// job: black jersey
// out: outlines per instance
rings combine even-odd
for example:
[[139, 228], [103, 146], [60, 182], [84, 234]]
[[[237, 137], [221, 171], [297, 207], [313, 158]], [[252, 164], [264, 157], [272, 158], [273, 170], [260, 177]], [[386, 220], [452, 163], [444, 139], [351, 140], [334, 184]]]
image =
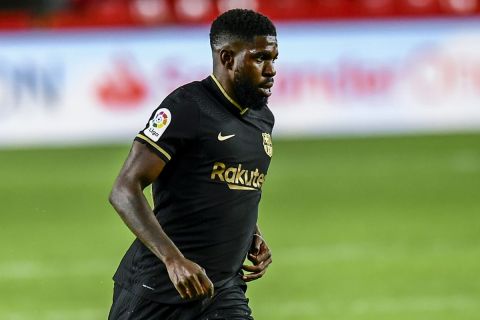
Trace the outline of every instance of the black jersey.
[[[161, 226], [185, 257], [197, 263], [203, 268], [216, 287], [238, 274], [251, 245], [256, 224], [262, 185], [265, 181], [273, 150], [271, 136], [274, 120], [272, 113], [267, 107], [257, 110], [243, 108], [228, 95], [213, 75], [203, 80], [190, 83], [179, 88], [170, 94], [153, 113], [145, 128], [134, 139], [144, 144], [166, 162], [166, 166], [153, 184], [154, 212]], [[164, 264], [144, 245], [137, 238], [125, 255], [114, 277], [115, 282], [135, 293], [162, 303], [178, 303], [183, 301], [170, 280]]]

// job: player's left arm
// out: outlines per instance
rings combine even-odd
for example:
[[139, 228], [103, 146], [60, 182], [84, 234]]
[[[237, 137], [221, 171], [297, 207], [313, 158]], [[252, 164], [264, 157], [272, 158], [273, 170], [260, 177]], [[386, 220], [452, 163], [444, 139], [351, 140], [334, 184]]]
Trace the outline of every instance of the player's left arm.
[[243, 276], [243, 280], [246, 282], [252, 281], [261, 278], [265, 274], [267, 269], [272, 262], [272, 253], [265, 240], [257, 224], [254, 234], [251, 247], [247, 257], [249, 261], [251, 261], [253, 265], [243, 265], [243, 270], [250, 272]]

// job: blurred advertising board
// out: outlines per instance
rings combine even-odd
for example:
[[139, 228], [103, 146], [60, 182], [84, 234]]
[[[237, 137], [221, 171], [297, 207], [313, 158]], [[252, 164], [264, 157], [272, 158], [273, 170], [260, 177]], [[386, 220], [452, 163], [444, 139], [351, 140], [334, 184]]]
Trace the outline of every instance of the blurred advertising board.
[[[480, 22], [468, 20], [414, 20], [371, 22], [340, 22], [279, 25], [278, 35], [280, 55], [277, 64], [277, 75], [270, 106], [276, 117], [276, 136], [299, 136], [433, 132], [480, 129]], [[79, 142], [112, 142], [130, 140], [144, 125], [153, 110], [169, 92], [182, 84], [208, 76], [212, 69], [207, 27], [184, 27], [143, 30], [115, 30], [0, 33], [0, 145], [65, 144]]]

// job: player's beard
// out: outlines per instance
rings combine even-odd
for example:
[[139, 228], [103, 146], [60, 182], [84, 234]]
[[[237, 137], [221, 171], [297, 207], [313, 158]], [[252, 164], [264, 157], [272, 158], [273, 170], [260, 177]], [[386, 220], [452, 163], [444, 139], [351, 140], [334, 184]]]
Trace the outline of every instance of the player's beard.
[[258, 110], [266, 106], [268, 102], [268, 97], [264, 96], [259, 92], [258, 87], [251, 83], [246, 77], [242, 77], [237, 71], [234, 76], [234, 91], [237, 99], [241, 106], [247, 107], [256, 110]]

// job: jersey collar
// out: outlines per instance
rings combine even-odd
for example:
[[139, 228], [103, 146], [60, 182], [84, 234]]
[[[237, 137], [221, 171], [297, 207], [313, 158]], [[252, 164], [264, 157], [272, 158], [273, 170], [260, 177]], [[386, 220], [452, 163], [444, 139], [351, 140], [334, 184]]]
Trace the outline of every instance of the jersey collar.
[[222, 94], [236, 109], [240, 114], [240, 115], [244, 115], [248, 110], [248, 108], [245, 108], [243, 107], [231, 97], [228, 94], [218, 80], [212, 73], [210, 77], [211, 77], [218, 88]]

